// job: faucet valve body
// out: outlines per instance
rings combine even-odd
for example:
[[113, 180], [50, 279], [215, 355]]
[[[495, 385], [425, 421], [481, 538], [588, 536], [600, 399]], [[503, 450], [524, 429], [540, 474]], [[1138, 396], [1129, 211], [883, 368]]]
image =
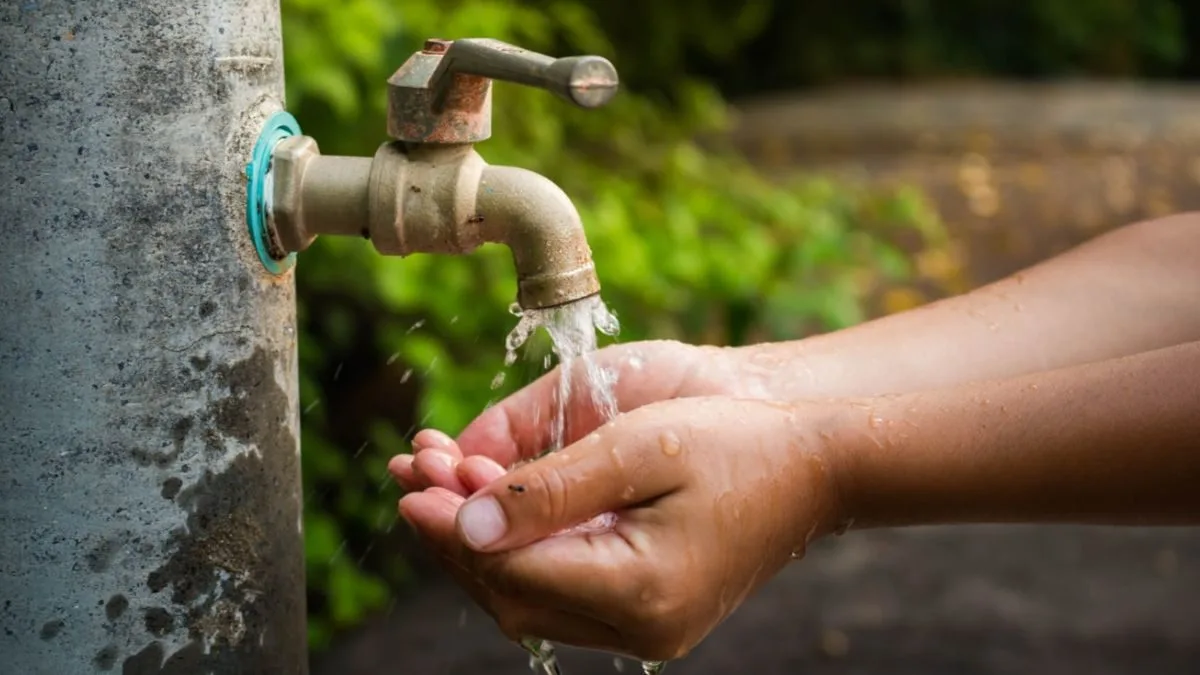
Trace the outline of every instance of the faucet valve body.
[[617, 90], [617, 75], [611, 64], [601, 57], [584, 56], [555, 59], [492, 40], [430, 41], [389, 79], [388, 131], [394, 140], [380, 146], [372, 158], [322, 155], [314, 138], [296, 135], [280, 139], [271, 154], [271, 208], [267, 218], [270, 253], [278, 260], [308, 247], [320, 234], [368, 237], [380, 254], [406, 256], [414, 253], [465, 254], [488, 242], [503, 243], [511, 249], [518, 278], [518, 303], [525, 309], [554, 307], [597, 294], [600, 288], [580, 218], [569, 198], [549, 179], [524, 169], [488, 165], [471, 145], [491, 136], [491, 80], [501, 79], [544, 88], [584, 108], [607, 104]]

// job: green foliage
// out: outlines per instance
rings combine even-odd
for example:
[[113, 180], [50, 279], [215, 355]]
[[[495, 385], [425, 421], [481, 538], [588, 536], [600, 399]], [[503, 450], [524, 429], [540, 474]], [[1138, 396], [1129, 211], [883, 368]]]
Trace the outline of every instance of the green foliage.
[[[573, 197], [583, 217], [607, 300], [623, 321], [622, 341], [659, 337], [734, 344], [750, 340], [794, 338], [812, 330], [840, 327], [863, 319], [864, 300], [881, 281], [910, 275], [908, 260], [887, 242], [902, 233], [934, 245], [944, 240], [936, 220], [917, 195], [860, 193], [816, 179], [784, 185], [771, 182], [716, 144], [701, 148], [696, 139], [717, 137], [727, 121], [724, 101], [710, 84], [683, 76], [681, 68], [666, 87], [623, 91], [609, 107], [596, 111], [576, 110], [544, 92], [496, 84], [493, 138], [478, 148], [489, 162], [532, 168], [557, 182]], [[373, 550], [387, 549], [397, 493], [386, 478], [386, 458], [407, 449], [403, 441], [414, 423], [456, 432], [491, 400], [524, 383], [538, 368], [525, 363], [501, 391], [490, 388], [493, 377], [503, 369], [503, 338], [516, 320], [505, 310], [515, 297], [515, 279], [508, 251], [489, 245], [469, 256], [384, 259], [362, 240], [326, 238], [301, 256], [298, 274], [301, 301], [303, 440], [312, 643], [319, 648], [334, 634], [382, 607], [411, 578], [399, 553], [371, 557]], [[682, 51], [699, 39], [715, 55], [730, 51], [718, 31], [747, 35], [761, 28], [766, 2], [747, 3], [748, 18], [695, 5], [696, 24], [647, 2], [656, 38], [617, 49], [596, 12], [604, 4], [572, 0], [516, 4], [494, 0], [353, 0], [336, 4], [313, 0], [283, 0], [290, 108], [327, 153], [370, 154], [384, 138], [385, 79], [427, 37], [493, 37], [540, 51], [598, 53], [613, 58], [633, 82], [652, 80], [654, 67], [680, 68]], [[385, 397], [412, 396], [414, 402], [385, 419], [359, 415], [358, 403], [345, 403], [352, 364], [358, 364], [360, 383], [391, 377]]]

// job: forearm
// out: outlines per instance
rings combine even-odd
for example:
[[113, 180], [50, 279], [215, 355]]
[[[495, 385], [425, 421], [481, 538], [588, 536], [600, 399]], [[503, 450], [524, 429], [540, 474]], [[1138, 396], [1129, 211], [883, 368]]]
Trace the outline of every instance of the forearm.
[[786, 400], [816, 396], [863, 396], [924, 390], [989, 379], [997, 379], [1119, 357], [1200, 339], [1200, 214], [1188, 214], [1124, 227], [1004, 280], [976, 291], [830, 334], [792, 342], [751, 346], [735, 351], [741, 377], [761, 394]]
[[850, 416], [831, 441], [834, 471], [843, 510], [858, 528], [968, 522], [1036, 522], [1182, 524], [1200, 521], [1200, 341], [1128, 357], [1000, 381], [873, 400]]

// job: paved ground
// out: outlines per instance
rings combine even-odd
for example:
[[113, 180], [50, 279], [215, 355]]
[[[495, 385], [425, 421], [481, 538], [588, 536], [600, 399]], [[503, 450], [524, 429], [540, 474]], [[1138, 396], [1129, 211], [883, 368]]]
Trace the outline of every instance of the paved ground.
[[[668, 668], [670, 675], [790, 674], [821, 675], [1196, 675], [1200, 665], [1200, 531], [1085, 528], [990, 527], [973, 529], [946, 528], [852, 534], [822, 543], [753, 598], [690, 656]], [[332, 654], [314, 665], [313, 675], [522, 675], [527, 673], [522, 652], [502, 639], [489, 620], [452, 587], [436, 582], [388, 617], [341, 644]], [[595, 675], [637, 671], [633, 663], [616, 664], [609, 655], [563, 650], [565, 675]]]

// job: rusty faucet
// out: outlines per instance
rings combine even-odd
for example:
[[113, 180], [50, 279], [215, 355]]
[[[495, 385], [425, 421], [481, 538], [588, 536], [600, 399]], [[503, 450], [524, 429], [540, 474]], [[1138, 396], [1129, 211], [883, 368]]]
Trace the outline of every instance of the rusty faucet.
[[388, 134], [393, 140], [382, 144], [372, 158], [321, 155], [314, 138], [294, 135], [279, 142], [273, 151], [267, 233], [272, 256], [284, 257], [307, 248], [318, 235], [367, 236], [381, 254], [405, 256], [414, 253], [467, 254], [486, 242], [503, 243], [511, 249], [518, 278], [518, 302], [525, 309], [554, 307], [600, 292], [591, 253], [578, 213], [569, 198], [551, 180], [525, 169], [488, 165], [472, 146], [490, 137], [492, 80], [496, 79], [544, 88], [584, 108], [604, 106], [618, 90], [618, 76], [610, 61], [594, 55], [555, 59], [491, 39], [463, 39], [454, 41], [428, 40], [423, 50], [410, 57], [388, 81]]

